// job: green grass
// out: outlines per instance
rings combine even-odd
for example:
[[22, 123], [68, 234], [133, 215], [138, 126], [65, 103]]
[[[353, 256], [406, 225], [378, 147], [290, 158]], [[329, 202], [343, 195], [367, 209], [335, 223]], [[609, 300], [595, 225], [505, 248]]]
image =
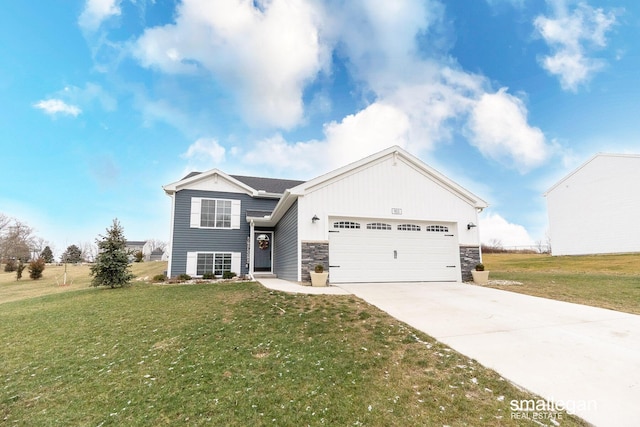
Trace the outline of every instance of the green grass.
[[[15, 272], [4, 272], [4, 265], [0, 266], [0, 303], [13, 301], [45, 295], [81, 290], [89, 290], [92, 277], [90, 275], [90, 264], [69, 264], [65, 267], [64, 265], [47, 264], [41, 279], [37, 280], [30, 280], [27, 268], [23, 273], [23, 278], [17, 281]], [[133, 282], [150, 279], [157, 274], [162, 274], [167, 268], [167, 262], [145, 262], [131, 264], [131, 271], [136, 277]], [[65, 283], [65, 270], [66, 272], [66, 286]]]
[[[504, 381], [499, 375], [352, 296], [291, 295], [267, 290], [254, 282], [211, 285], [152, 285], [140, 283], [121, 289], [97, 289], [36, 297], [0, 304], [0, 341], [3, 345], [0, 372], [0, 419], [7, 425], [32, 426], [84, 425], [88, 426], [185, 425], [241, 426], [258, 425], [300, 426], [305, 425], [433, 426], [534, 425], [531, 421], [511, 419], [509, 400], [536, 398]], [[587, 425], [580, 420], [563, 414], [562, 426]]]
[[513, 280], [524, 284], [517, 286], [491, 286], [498, 288], [531, 295], [594, 306], [636, 314], [640, 314], [640, 254], [552, 257], [548, 255], [528, 254], [483, 254], [483, 261], [490, 274], [490, 279]]

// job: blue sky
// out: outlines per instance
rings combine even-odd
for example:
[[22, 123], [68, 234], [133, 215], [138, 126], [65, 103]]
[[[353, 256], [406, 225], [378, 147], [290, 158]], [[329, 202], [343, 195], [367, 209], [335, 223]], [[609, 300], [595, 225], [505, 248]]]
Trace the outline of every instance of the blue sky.
[[168, 239], [170, 201], [160, 188], [194, 170], [221, 169], [229, 173], [299, 179], [309, 179], [396, 143], [491, 203], [480, 219], [482, 241], [501, 240], [504, 246], [527, 245], [546, 238], [547, 220], [544, 190], [598, 152], [639, 153], [640, 3], [628, 1], [508, 0], [397, 0], [392, 2], [315, 0], [75, 0], [32, 2], [9, 0], [0, 15], [0, 104], [1, 176], [0, 212], [26, 222], [60, 254], [68, 245], [92, 242], [118, 217], [129, 240]]

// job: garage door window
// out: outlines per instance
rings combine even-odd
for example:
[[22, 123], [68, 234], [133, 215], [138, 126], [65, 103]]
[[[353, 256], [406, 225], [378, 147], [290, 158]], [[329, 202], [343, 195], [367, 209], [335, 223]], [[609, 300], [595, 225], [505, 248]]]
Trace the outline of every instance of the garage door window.
[[356, 222], [346, 221], [336, 221], [338, 222], [334, 222], [333, 226], [334, 228], [343, 229], [360, 229], [360, 224]]
[[411, 224], [400, 224], [397, 226], [397, 230], [402, 231], [420, 231], [421, 229], [419, 225]]
[[392, 228], [390, 224], [382, 223], [368, 223], [366, 227], [367, 229], [374, 230], [391, 230]]
[[430, 226], [426, 226], [425, 229], [428, 232], [448, 232], [449, 230], [449, 228], [445, 226], [437, 225], [428, 225]]

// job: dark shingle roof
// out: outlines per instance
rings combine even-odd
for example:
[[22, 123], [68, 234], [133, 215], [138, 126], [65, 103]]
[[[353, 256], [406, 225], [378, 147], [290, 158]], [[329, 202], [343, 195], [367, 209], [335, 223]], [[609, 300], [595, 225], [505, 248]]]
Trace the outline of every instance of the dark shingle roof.
[[[305, 182], [305, 181], [283, 179], [256, 177], [236, 175], [229, 175], [233, 178], [241, 182], [258, 191], [262, 190], [268, 193], [283, 194], [285, 190], [290, 189]], [[192, 172], [181, 179], [184, 180], [200, 174], [203, 172]]]
[[182, 180], [187, 179], [194, 176], [201, 174], [201, 172], [192, 172], [190, 173], [184, 177], [183, 176]]
[[269, 193], [283, 194], [285, 190], [290, 189], [306, 181], [304, 181], [268, 178], [243, 176], [235, 175], [231, 175], [232, 177], [258, 191], [262, 190]]

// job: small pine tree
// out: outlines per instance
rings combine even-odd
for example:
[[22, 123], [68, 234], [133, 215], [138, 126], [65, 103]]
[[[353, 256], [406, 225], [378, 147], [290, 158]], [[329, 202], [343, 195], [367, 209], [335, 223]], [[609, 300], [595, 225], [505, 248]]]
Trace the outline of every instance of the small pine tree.
[[123, 229], [117, 219], [114, 219], [111, 228], [107, 228], [107, 235], [102, 235], [96, 241], [98, 248], [98, 254], [94, 264], [91, 268], [91, 274], [93, 277], [91, 284], [95, 287], [100, 286], [109, 286], [112, 288], [128, 285], [133, 276], [129, 269], [129, 253], [126, 247], [126, 242]]
[[69, 245], [67, 249], [63, 254], [61, 258], [62, 262], [67, 263], [79, 263], [83, 261], [82, 251], [78, 246], [74, 244], [75, 245]]
[[46, 263], [53, 263], [54, 261], [54, 256], [52, 251], [50, 247], [46, 246], [42, 252], [40, 256], [41, 257], [43, 258]]
[[38, 258], [38, 259], [30, 262], [28, 267], [30, 278], [34, 280], [40, 279], [44, 270], [46, 265], [44, 259], [42, 258]]

